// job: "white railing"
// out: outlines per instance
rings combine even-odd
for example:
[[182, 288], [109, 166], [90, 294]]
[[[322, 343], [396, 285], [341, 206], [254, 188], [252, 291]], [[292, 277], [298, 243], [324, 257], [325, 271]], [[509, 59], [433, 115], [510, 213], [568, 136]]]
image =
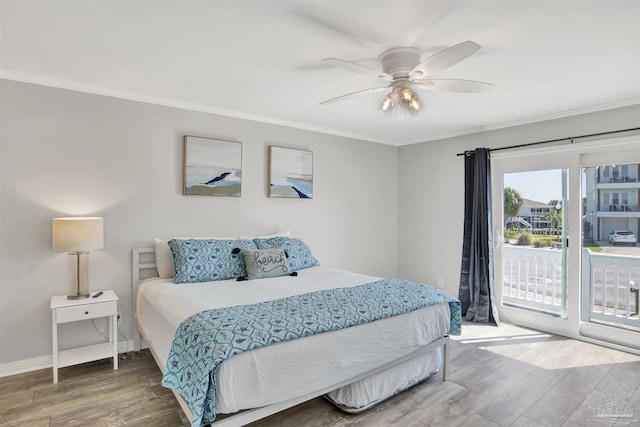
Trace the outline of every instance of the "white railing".
[[562, 251], [557, 249], [543, 249], [504, 245], [503, 251], [504, 283], [502, 299], [503, 303], [537, 310], [561, 316], [563, 312], [562, 259]]
[[[582, 288], [581, 292], [582, 320], [611, 325], [633, 330], [640, 331], [639, 307], [640, 267], [640, 257], [614, 254], [595, 253], [585, 248], [582, 253]], [[525, 308], [560, 316], [564, 314], [564, 296], [562, 282], [562, 251], [558, 249], [540, 249], [508, 245], [504, 245], [503, 250], [504, 277], [502, 299], [503, 304]]]
[[582, 254], [582, 320], [622, 327], [633, 330], [640, 331], [640, 319], [638, 314], [640, 275], [640, 257], [634, 256], [596, 253], [584, 248]]

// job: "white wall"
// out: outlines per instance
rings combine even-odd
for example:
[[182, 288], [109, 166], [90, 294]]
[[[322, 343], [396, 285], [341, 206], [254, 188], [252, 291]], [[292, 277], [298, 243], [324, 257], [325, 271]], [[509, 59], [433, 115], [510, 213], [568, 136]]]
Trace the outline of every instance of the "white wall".
[[443, 287], [456, 297], [458, 292], [463, 233], [464, 185], [464, 157], [455, 154], [481, 147], [495, 148], [513, 145], [628, 128], [636, 128], [640, 123], [640, 105], [518, 126], [458, 137], [399, 147], [399, 206], [398, 273], [401, 278], [437, 285], [441, 278], [444, 282]]
[[[105, 217], [105, 249], [91, 252], [90, 289], [114, 289], [120, 297], [119, 308], [123, 313], [122, 333], [132, 340], [131, 273], [131, 248], [150, 245], [153, 237], [190, 236], [218, 236], [262, 234], [289, 229], [294, 236], [305, 237], [321, 264], [379, 276], [397, 276], [397, 173], [397, 147], [389, 146], [261, 123], [3, 80], [0, 87], [2, 112], [0, 248], [0, 365], [51, 356], [51, 333], [50, 296], [67, 293], [67, 254], [51, 251], [51, 219], [58, 216], [92, 215]], [[243, 197], [182, 196], [183, 138], [185, 134], [243, 142]], [[266, 196], [267, 148], [269, 144], [314, 150], [314, 196], [313, 200], [270, 199]], [[62, 325], [61, 346], [83, 343], [101, 339], [90, 325]]]

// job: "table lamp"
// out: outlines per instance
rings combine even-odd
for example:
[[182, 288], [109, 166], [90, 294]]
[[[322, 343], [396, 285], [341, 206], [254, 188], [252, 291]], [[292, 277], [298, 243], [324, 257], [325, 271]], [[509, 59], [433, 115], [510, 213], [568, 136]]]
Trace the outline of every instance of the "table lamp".
[[104, 244], [103, 217], [66, 217], [64, 218], [54, 218], [52, 225], [52, 242], [54, 251], [68, 252], [69, 278], [69, 290], [68, 299], [81, 299], [90, 297], [88, 283], [89, 253], [88, 251], [103, 248]]

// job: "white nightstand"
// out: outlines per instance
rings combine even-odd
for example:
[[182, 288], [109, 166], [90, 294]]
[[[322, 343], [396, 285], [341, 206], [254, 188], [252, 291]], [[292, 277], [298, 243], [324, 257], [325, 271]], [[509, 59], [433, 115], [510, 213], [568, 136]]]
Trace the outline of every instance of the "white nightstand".
[[[114, 370], [118, 369], [117, 310], [118, 297], [113, 290], [106, 290], [98, 297], [92, 298], [98, 292], [91, 292], [92, 297], [78, 300], [69, 300], [66, 295], [55, 296], [51, 298], [53, 345], [53, 384], [58, 382], [58, 368], [106, 358], [113, 357]], [[65, 350], [58, 352], [58, 339], [57, 328], [58, 324], [96, 318], [109, 317], [109, 342]]]

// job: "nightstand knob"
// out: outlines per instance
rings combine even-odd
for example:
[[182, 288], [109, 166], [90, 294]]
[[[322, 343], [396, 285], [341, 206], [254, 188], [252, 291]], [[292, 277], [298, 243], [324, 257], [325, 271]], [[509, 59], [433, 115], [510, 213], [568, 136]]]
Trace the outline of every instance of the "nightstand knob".
[[89, 314], [88, 310], [87, 312], [86, 310], [84, 314], [86, 315]]

